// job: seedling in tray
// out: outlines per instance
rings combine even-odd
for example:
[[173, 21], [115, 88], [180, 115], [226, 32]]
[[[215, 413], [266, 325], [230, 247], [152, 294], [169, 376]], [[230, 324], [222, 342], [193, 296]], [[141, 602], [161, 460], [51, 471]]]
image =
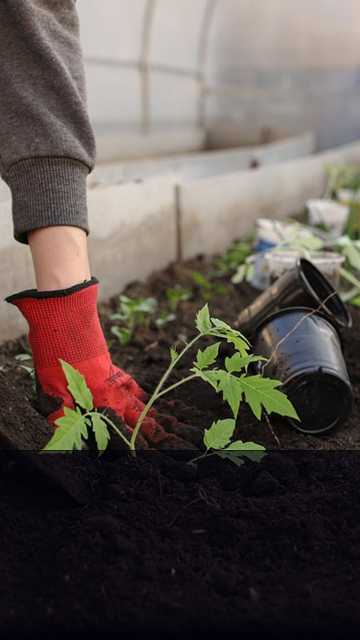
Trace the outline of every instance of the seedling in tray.
[[[107, 448], [110, 438], [109, 429], [113, 429], [135, 455], [137, 438], [145, 418], [157, 400], [181, 386], [196, 379], [200, 379], [211, 386], [215, 392], [221, 394], [231, 411], [232, 418], [215, 421], [208, 430], [204, 431], [204, 442], [205, 452], [201, 457], [210, 454], [215, 454], [239, 464], [239, 458], [258, 456], [265, 449], [257, 444], [233, 439], [241, 402], [248, 404], [256, 418], [260, 420], [264, 411], [299, 420], [295, 409], [284, 393], [278, 389], [282, 382], [249, 373], [248, 369], [251, 364], [265, 359], [249, 353], [250, 344], [242, 334], [221, 320], [210, 317], [207, 304], [196, 315], [197, 335], [178, 352], [173, 347], [170, 351], [170, 363], [145, 406], [129, 439], [125, 437], [108, 417], [94, 408], [92, 395], [83, 376], [69, 364], [60, 360], [75, 405], [74, 409], [64, 408], [64, 416], [56, 421], [57, 429], [44, 450], [49, 451], [81, 450], [89, 436], [89, 432], [94, 434], [98, 450], [102, 452]], [[168, 386], [166, 384], [173, 371], [185, 354], [199, 342], [206, 338], [214, 341], [203, 350], [198, 349], [189, 374], [179, 381]], [[232, 344], [235, 354], [226, 358], [222, 368], [217, 366], [221, 342]]]

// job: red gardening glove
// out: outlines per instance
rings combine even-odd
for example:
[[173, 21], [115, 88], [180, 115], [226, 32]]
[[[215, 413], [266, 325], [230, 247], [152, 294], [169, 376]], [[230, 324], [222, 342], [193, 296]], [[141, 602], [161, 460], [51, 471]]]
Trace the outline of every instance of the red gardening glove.
[[[108, 408], [112, 414], [118, 416], [130, 429], [134, 428], [144, 407], [143, 401], [145, 393], [131, 376], [113, 364], [100, 323], [97, 306], [98, 281], [95, 277], [91, 280], [63, 290], [44, 292], [28, 290], [7, 297], [6, 301], [18, 307], [29, 324], [29, 341], [32, 351], [37, 384], [38, 408], [52, 426], [59, 417], [64, 415], [63, 407], [75, 408], [73, 399], [67, 388], [67, 382], [59, 358], [70, 364], [84, 375], [87, 384], [93, 395], [94, 407], [98, 409]], [[143, 422], [141, 433], [150, 445], [160, 448], [187, 449], [195, 447], [173, 433], [167, 433], [157, 421], [153, 410]]]

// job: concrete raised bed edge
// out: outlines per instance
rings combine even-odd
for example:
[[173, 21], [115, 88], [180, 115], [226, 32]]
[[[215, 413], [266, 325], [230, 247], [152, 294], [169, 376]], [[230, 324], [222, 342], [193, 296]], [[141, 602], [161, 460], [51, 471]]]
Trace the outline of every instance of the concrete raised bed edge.
[[[92, 271], [101, 281], [101, 300], [117, 293], [130, 281], [145, 278], [153, 271], [180, 257], [188, 258], [199, 253], [210, 255], [222, 250], [234, 240], [251, 229], [258, 216], [283, 217], [301, 209], [308, 198], [321, 197], [325, 187], [324, 166], [328, 163], [360, 163], [360, 141], [325, 153], [261, 168], [256, 171], [247, 171], [186, 183], [179, 185], [175, 177], [148, 180], [144, 182], [89, 189], [89, 207], [91, 227], [90, 244]], [[7, 294], [34, 284], [28, 248], [14, 244], [9, 235], [8, 224], [10, 213], [10, 204], [6, 202], [0, 205], [0, 269], [0, 328], [1, 342], [16, 337], [24, 332], [26, 327], [17, 310], [1, 301]]]

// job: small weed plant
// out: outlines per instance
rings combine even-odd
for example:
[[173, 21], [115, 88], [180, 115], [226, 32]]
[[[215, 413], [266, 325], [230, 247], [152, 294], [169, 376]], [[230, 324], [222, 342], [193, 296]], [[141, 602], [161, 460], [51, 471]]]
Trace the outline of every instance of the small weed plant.
[[191, 299], [192, 291], [177, 285], [175, 287], [167, 289], [165, 293], [167, 303], [167, 307], [159, 311], [159, 305], [157, 300], [151, 297], [145, 298], [133, 298], [123, 295], [119, 297], [119, 303], [117, 312], [111, 315], [111, 320], [118, 322], [111, 327], [111, 333], [116, 336], [122, 346], [127, 346], [133, 339], [137, 329], [142, 327], [147, 328], [152, 322], [157, 329], [161, 329], [176, 320], [176, 313], [181, 302]]
[[175, 285], [175, 286], [167, 289], [165, 293], [169, 308], [172, 313], [176, 313], [181, 302], [185, 302], [191, 299], [192, 295], [192, 291], [183, 287], [180, 285]]
[[249, 241], [239, 241], [232, 244], [226, 252], [216, 260], [215, 265], [217, 276], [226, 276], [231, 275], [238, 270], [240, 266], [244, 266], [248, 257], [252, 254], [252, 243]]
[[119, 322], [119, 325], [112, 326], [111, 330], [112, 334], [116, 336], [122, 346], [128, 345], [131, 341], [134, 335], [135, 330], [140, 327], [147, 327], [155, 314], [158, 304], [156, 298], [131, 298], [124, 295], [119, 297], [119, 304], [117, 313], [111, 315], [111, 319]]
[[193, 280], [195, 284], [198, 289], [202, 299], [206, 302], [210, 302], [214, 296], [219, 295], [223, 295], [227, 293], [227, 287], [220, 283], [211, 280], [207, 278], [201, 273], [197, 271], [192, 271], [191, 275]]
[[[92, 395], [82, 374], [67, 363], [60, 360], [76, 409], [64, 408], [64, 416], [56, 421], [57, 429], [44, 451], [69, 451], [82, 449], [91, 432], [93, 432], [99, 452], [103, 452], [109, 444], [111, 428], [117, 433], [127, 447], [135, 454], [137, 438], [145, 418], [157, 400], [181, 386], [193, 380], [198, 379], [211, 386], [216, 393], [221, 394], [231, 411], [232, 417], [224, 420], [216, 420], [204, 433], [204, 441], [205, 453], [200, 456], [219, 455], [223, 458], [227, 458], [238, 464], [243, 457], [259, 456], [264, 451], [263, 447], [254, 443], [234, 439], [236, 424], [241, 403], [245, 402], [250, 408], [257, 419], [261, 419], [263, 411], [293, 418], [299, 419], [295, 409], [284, 393], [279, 389], [281, 382], [248, 372], [249, 366], [264, 359], [260, 356], [250, 355], [250, 344], [240, 333], [221, 320], [210, 317], [207, 304], [196, 315], [196, 335], [179, 352], [171, 347], [169, 365], [146, 404], [129, 439], [124, 436], [113, 422], [102, 412], [94, 408]], [[205, 338], [210, 339], [213, 343], [203, 349], [198, 349], [189, 374], [179, 381], [169, 385], [168, 380], [175, 368], [186, 354]], [[219, 351], [222, 341], [233, 345], [234, 355], [226, 358], [222, 367], [218, 366]]]

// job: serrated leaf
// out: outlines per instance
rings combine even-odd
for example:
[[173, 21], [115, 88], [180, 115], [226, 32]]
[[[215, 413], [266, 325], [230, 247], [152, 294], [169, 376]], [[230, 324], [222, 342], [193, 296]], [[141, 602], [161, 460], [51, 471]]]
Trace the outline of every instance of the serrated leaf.
[[243, 356], [245, 357], [250, 349], [250, 345], [246, 338], [240, 335], [229, 335], [229, 333], [226, 337], [227, 342], [231, 344], [233, 344], [234, 348]]
[[233, 329], [221, 321], [212, 318], [211, 320], [214, 325], [218, 325], [209, 332], [211, 336], [220, 338], [227, 341], [229, 344], [233, 344], [236, 350], [240, 352], [244, 357], [250, 349], [250, 344], [246, 337], [239, 332]]
[[100, 414], [94, 412], [91, 416], [91, 420], [92, 426], [95, 436], [98, 451], [101, 452], [105, 451], [108, 445], [110, 439], [110, 435], [107, 426], [105, 422], [102, 418]]
[[208, 335], [212, 328], [209, 311], [207, 303], [196, 315], [196, 326], [199, 332], [203, 335]]
[[198, 369], [196, 367], [191, 369], [191, 371], [204, 381], [211, 385], [218, 393], [218, 382], [219, 378], [218, 371], [216, 370], [203, 371]]
[[198, 350], [195, 365], [198, 369], [202, 370], [208, 368], [216, 362], [219, 353], [220, 341], [208, 347], [204, 350]]
[[244, 369], [248, 368], [249, 364], [261, 361], [266, 361], [266, 358], [259, 356], [247, 355], [243, 356], [239, 353], [235, 353], [232, 357], [225, 359], [225, 366], [227, 371], [231, 373], [240, 372]]
[[77, 370], [68, 363], [60, 359], [61, 365], [68, 383], [67, 387], [76, 403], [86, 411], [91, 411], [93, 408], [93, 399], [92, 394], [86, 383], [85, 377]]
[[236, 455], [237, 454], [233, 452], [229, 452], [229, 453], [225, 450], [221, 451], [215, 451], [216, 455], [225, 460], [229, 460], [230, 461], [234, 464], [239, 467], [243, 465], [245, 461], [243, 459], [244, 456], [240, 456]]
[[279, 381], [257, 375], [255, 376], [245, 376], [239, 379], [246, 401], [249, 405], [255, 416], [260, 421], [263, 407], [269, 414], [276, 413], [282, 416], [290, 417], [299, 421], [298, 415], [294, 407], [285, 394], [277, 389], [282, 383]]
[[253, 442], [245, 442], [238, 440], [226, 447], [225, 452], [229, 452], [231, 454], [236, 456], [245, 457], [255, 462], [260, 462], [266, 454], [265, 447], [262, 446]]
[[215, 328], [225, 334], [228, 333], [232, 334], [233, 333], [237, 335], [239, 333], [235, 330], [228, 324], [223, 321], [216, 318], [211, 318], [212, 323]]
[[241, 385], [239, 383], [239, 379], [232, 375], [224, 373], [220, 380], [218, 388], [222, 391], [224, 401], [226, 401], [230, 406], [235, 419], [238, 414], [243, 393]]
[[84, 416], [73, 410], [66, 407], [64, 407], [64, 415], [55, 421], [56, 429], [51, 439], [44, 448], [43, 451], [66, 451], [81, 450], [83, 446], [82, 438], [87, 439], [88, 434], [86, 420]]
[[204, 443], [207, 449], [224, 449], [229, 443], [234, 432], [235, 428], [235, 420], [229, 419], [223, 419], [213, 423], [209, 430], [205, 430], [204, 435]]

